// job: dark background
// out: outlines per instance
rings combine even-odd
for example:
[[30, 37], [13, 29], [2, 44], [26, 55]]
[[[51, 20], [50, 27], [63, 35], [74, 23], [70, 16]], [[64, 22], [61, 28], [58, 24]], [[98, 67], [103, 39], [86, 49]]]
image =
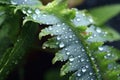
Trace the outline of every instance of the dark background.
[[[37, 50], [39, 51], [35, 50], [32, 50], [32, 51], [28, 53], [28, 54], [25, 58], [24, 63], [21, 63], [21, 65], [18, 65], [8, 77], [8, 79], [6, 80], [45, 80], [44, 77], [46, 76], [44, 76], [47, 71], [51, 69], [61, 68], [59, 67], [61, 67], [61, 63], [58, 62], [57, 64], [53, 65], [52, 65], [51, 61], [54, 56], [52, 53], [47, 53]], [[117, 4], [119, 3], [120, 5], [120, 0], [87, 0], [81, 5], [76, 7], [79, 9], [87, 9], [99, 6], [111, 4]], [[120, 14], [117, 15], [117, 16], [107, 22], [106, 24], [112, 27], [118, 31], [120, 32]], [[117, 42], [109, 43], [109, 45], [112, 45], [119, 49], [120, 49], [120, 41], [115, 41]], [[20, 66], [23, 65], [23, 68], [18, 67]]]

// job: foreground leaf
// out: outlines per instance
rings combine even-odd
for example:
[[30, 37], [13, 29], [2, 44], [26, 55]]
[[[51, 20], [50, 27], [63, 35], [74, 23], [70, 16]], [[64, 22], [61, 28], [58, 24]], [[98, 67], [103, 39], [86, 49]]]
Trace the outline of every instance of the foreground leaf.
[[35, 38], [36, 28], [35, 24], [31, 24], [29, 23], [28, 25], [24, 26], [21, 32], [21, 33], [18, 38], [15, 44], [14, 43], [14, 47], [10, 48], [5, 52], [3, 56], [0, 60], [0, 80], [4, 80], [4, 79], [6, 76], [11, 70], [12, 68], [13, 70], [14, 65], [18, 64], [19, 61], [26, 52], [31, 46], [34, 41]]

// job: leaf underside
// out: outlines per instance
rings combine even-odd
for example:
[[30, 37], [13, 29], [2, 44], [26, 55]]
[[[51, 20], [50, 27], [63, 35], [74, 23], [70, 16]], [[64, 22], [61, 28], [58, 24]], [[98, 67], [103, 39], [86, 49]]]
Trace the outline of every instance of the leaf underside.
[[[24, 19], [23, 24], [24, 24], [28, 21], [32, 21], [36, 23], [49, 25], [49, 27], [42, 29], [39, 35], [40, 40], [43, 36], [51, 35], [53, 37], [47, 40], [43, 45], [44, 50], [46, 47], [58, 49], [58, 52], [56, 53], [54, 58], [52, 62], [54, 63], [58, 61], [67, 61], [65, 65], [61, 68], [61, 75], [65, 75], [69, 72], [73, 72], [74, 73], [70, 76], [70, 80], [116, 80], [120, 80], [120, 70], [119, 72], [120, 65], [116, 63], [116, 60], [118, 60], [120, 55], [119, 54], [120, 52], [116, 49], [112, 47], [107, 46], [103, 46], [104, 42], [110, 41], [114, 41], [114, 34], [113, 36], [109, 35], [112, 34], [101, 28], [95, 26], [95, 23], [90, 14], [89, 14], [84, 11], [80, 11], [76, 9], [70, 9], [66, 8], [65, 0], [55, 0], [51, 3], [45, 6], [42, 6], [42, 4], [36, 0], [32, 2], [33, 1], [29, 0], [27, 3], [26, 0], [8, 0], [4, 1], [0, 1], [2, 3], [6, 3], [14, 5], [16, 7], [15, 11], [19, 10], [23, 12], [22, 13], [26, 15]], [[33, 27], [31, 29], [29, 26], [25, 27], [26, 26], [22, 27], [25, 28], [21, 34], [21, 35], [20, 39], [25, 39], [25, 41], [23, 40], [16, 42], [14, 48], [7, 50], [5, 55], [4, 59], [1, 60], [0, 67], [0, 73], [3, 77], [5, 70], [6, 72], [6, 66], [8, 67], [13, 59], [13, 57], [15, 57], [21, 53], [25, 53], [24, 52], [28, 46], [28, 42], [31, 36], [30, 35], [34, 34]], [[10, 56], [6, 56], [7, 52]], [[33, 4], [33, 7], [29, 6]], [[27, 34], [26, 32], [27, 28], [28, 30]], [[26, 34], [26, 36], [22, 35]], [[23, 46], [26, 44], [27, 46]], [[9, 58], [6, 60], [5, 58]], [[6, 63], [7, 61], [7, 65], [5, 65]], [[37, 6], [34, 5], [36, 4]], [[19, 36], [18, 39], [19, 41]], [[21, 52], [18, 51], [20, 50]]]

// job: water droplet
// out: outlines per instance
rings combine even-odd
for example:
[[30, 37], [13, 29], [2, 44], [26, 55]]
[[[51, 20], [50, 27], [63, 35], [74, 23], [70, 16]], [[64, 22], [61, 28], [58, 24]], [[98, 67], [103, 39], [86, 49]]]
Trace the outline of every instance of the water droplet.
[[44, 46], [41, 48], [46, 49], [46, 47]]
[[89, 75], [93, 75], [92, 71], [91, 73], [90, 71]]
[[17, 42], [21, 41], [19, 40], [18, 38]]
[[65, 28], [61, 28], [64, 30], [65, 30]]
[[66, 52], [67, 55], [70, 55], [70, 52]]
[[89, 18], [89, 20], [92, 24], [94, 22], [92, 18]]
[[38, 9], [36, 9], [35, 12], [36, 14], [40, 14], [40, 10]]
[[89, 66], [87, 65], [84, 67], [89, 68]]
[[62, 39], [58, 36], [57, 39], [58, 40]]
[[101, 33], [101, 29], [97, 28], [96, 31], [99, 33]]
[[35, 21], [37, 17], [37, 15], [36, 14], [32, 14], [34, 15], [32, 16]]
[[59, 45], [60, 48], [63, 48], [65, 45], [62, 41]]
[[11, 4], [16, 5], [17, 3], [15, 1], [11, 0]]
[[32, 11], [30, 10], [26, 11], [29, 13], [32, 13]]
[[85, 51], [82, 47], [82, 52], [84, 52]]
[[75, 41], [75, 43], [78, 43], [78, 41]]
[[91, 57], [91, 60], [95, 60], [95, 58]]
[[49, 30], [52, 30], [52, 27], [50, 25]]
[[81, 56], [78, 56], [79, 59]]
[[70, 60], [68, 61], [74, 61], [74, 58], [72, 57], [68, 59]]
[[79, 18], [77, 18], [78, 23], [80, 21], [82, 20]]
[[43, 14], [44, 17], [48, 16], [44, 14]]
[[56, 25], [59, 27], [62, 25], [58, 24]]
[[80, 77], [81, 75], [82, 74], [78, 73], [77, 76]]
[[69, 38], [72, 38], [72, 35], [70, 35]]
[[108, 64], [108, 69], [111, 70], [115, 67], [114, 66], [113, 64]]
[[81, 62], [85, 61], [85, 59], [83, 58], [81, 58]]
[[95, 79], [90, 79], [93, 80]]
[[86, 72], [86, 68], [82, 68], [82, 71], [83, 73]]
[[103, 47], [101, 47], [97, 48], [101, 51], [103, 51]]
[[28, 13], [24, 10], [21, 11], [25, 14]]

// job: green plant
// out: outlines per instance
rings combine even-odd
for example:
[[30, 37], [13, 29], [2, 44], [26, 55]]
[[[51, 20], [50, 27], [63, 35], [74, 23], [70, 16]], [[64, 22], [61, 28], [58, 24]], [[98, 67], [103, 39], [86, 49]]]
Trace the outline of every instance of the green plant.
[[[45, 6], [40, 1], [36, 0], [0, 0], [0, 29], [1, 27], [0, 36], [0, 69], [0, 80], [3, 80], [9, 73], [19, 61], [26, 52], [28, 50], [32, 47], [36, 37], [35, 37], [38, 30], [39, 23], [40, 25], [44, 24], [49, 27], [42, 29], [39, 35], [39, 39], [40, 39], [45, 36], [50, 35], [51, 37], [43, 45], [43, 49], [49, 48], [53, 48], [59, 51], [55, 54], [55, 57], [52, 62], [54, 63], [57, 61], [66, 61], [66, 63], [61, 69], [61, 74], [62, 76], [69, 72], [73, 72], [72, 76], [70, 76], [70, 80], [120, 80], [120, 65], [115, 61], [119, 59], [120, 55], [120, 51], [112, 47], [103, 44], [106, 43], [104, 42], [119, 40], [120, 38], [119, 34], [115, 31], [112, 29], [105, 27], [105, 28], [101, 26], [105, 26], [104, 23], [113, 16], [120, 12], [120, 8], [119, 10], [120, 5], [114, 5], [107, 7], [103, 7], [98, 9], [90, 10], [91, 13], [97, 17], [96, 14], [98, 15], [99, 20], [95, 19], [96, 21], [95, 23], [91, 15], [85, 10], [80, 11], [76, 9], [69, 9], [67, 6], [67, 0], [55, 0]], [[109, 13], [109, 7], [114, 8], [114, 11], [110, 14], [108, 16], [104, 16], [107, 13], [102, 12], [102, 10], [108, 11]], [[105, 17], [104, 18], [100, 18], [100, 14], [102, 14], [101, 16]], [[101, 27], [96, 27], [96, 26], [100, 26]]]

